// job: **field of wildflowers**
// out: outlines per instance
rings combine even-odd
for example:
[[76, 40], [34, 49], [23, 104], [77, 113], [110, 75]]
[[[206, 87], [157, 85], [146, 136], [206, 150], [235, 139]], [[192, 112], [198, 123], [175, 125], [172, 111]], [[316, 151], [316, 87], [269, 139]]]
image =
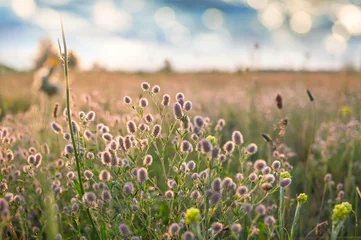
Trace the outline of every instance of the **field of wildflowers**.
[[[287, 85], [283, 91], [286, 95], [274, 91], [276, 86], [259, 87], [262, 75], [253, 76], [252, 83], [240, 87], [234, 83], [222, 90], [216, 89], [205, 91], [204, 82], [182, 84], [178, 82], [168, 89], [161, 84], [168, 85], [165, 81], [140, 81], [108, 91], [98, 82], [92, 85], [97, 91], [84, 92], [83, 88], [73, 93], [69, 87], [69, 73], [65, 39], [62, 46], [66, 99], [47, 98], [44, 94], [40, 99], [27, 101], [28, 107], [10, 107], [3, 100], [0, 124], [0, 162], [1, 166], [0, 201], [0, 231], [1, 239], [212, 239], [348, 239], [361, 237], [360, 222], [361, 151], [359, 147], [361, 134], [359, 92], [348, 88], [338, 90], [343, 92], [322, 91], [323, 86], [314, 86], [315, 90], [298, 91]], [[343, 97], [338, 104], [329, 99]], [[128, 89], [124, 96], [110, 92], [123, 92]], [[227, 96], [234, 95], [229, 102]], [[170, 74], [167, 78], [177, 77]]]

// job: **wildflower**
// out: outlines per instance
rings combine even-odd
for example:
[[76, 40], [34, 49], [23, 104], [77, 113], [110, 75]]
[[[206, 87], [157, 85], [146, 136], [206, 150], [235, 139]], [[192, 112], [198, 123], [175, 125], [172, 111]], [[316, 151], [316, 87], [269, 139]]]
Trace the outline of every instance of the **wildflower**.
[[204, 118], [200, 116], [195, 116], [194, 119], [194, 125], [200, 128], [204, 127], [205, 121], [204, 123]]
[[249, 213], [253, 210], [253, 206], [251, 204], [247, 203], [248, 204], [244, 204], [242, 207], [243, 211], [247, 213]]
[[222, 184], [222, 188], [223, 190], [231, 188], [230, 187], [230, 186], [233, 182], [233, 180], [231, 178], [227, 177], [223, 179]]
[[180, 168], [179, 168], [181, 172], [186, 173], [188, 170], [187, 165], [184, 161], [180, 166]]
[[275, 224], [276, 221], [274, 217], [272, 216], [266, 216], [264, 219], [264, 223], [269, 226], [273, 226], [271, 225]]
[[218, 222], [214, 222], [211, 226], [212, 232], [213, 235], [222, 231], [223, 229], [223, 224]]
[[242, 225], [238, 223], [235, 223], [231, 225], [231, 231], [234, 233], [238, 233], [242, 231]]
[[123, 191], [124, 193], [129, 194], [133, 193], [134, 189], [134, 186], [132, 182], [127, 182], [124, 184]]
[[133, 212], [138, 211], [139, 210], [139, 206], [136, 204], [132, 204], [131, 207], [130, 207]]
[[183, 113], [181, 105], [177, 102], [175, 104], [174, 102], [173, 109], [173, 113], [175, 118], [177, 119], [181, 119], [183, 117]]
[[139, 168], [137, 172], [137, 178], [139, 182], [145, 182], [148, 178], [148, 174], [147, 169], [146, 169], [142, 167], [143, 168]]
[[271, 172], [271, 168], [267, 166], [265, 167], [261, 170], [262, 172], [262, 174], [265, 174], [263, 175], [268, 174]]
[[103, 191], [102, 191], [101, 195], [101, 199], [106, 202], [110, 200], [111, 198], [111, 194], [109, 190], [105, 190]]
[[84, 173], [85, 178], [88, 180], [92, 178], [93, 177], [93, 173], [89, 170], [85, 170]]
[[110, 142], [112, 139], [113, 138], [111, 134], [107, 133], [104, 133], [102, 136], [102, 137], [106, 142]]
[[153, 137], [158, 138], [160, 136], [161, 132], [161, 126], [159, 124], [155, 124], [157, 125], [154, 125], [152, 133]]
[[141, 85], [141, 89], [142, 87], [143, 91], [145, 91], [150, 89], [150, 84], [146, 82], [142, 82]]
[[127, 237], [131, 235], [132, 233], [129, 228], [126, 224], [120, 224], [119, 227], [119, 231], [122, 237]]
[[183, 152], [191, 152], [193, 149], [192, 145], [189, 141], [185, 140], [183, 140], [181, 144], [180, 150]]
[[186, 223], [191, 224], [199, 223], [201, 220], [200, 210], [196, 208], [192, 207], [192, 208], [187, 209], [185, 216]]
[[94, 159], [95, 155], [94, 157], [94, 153], [90, 152], [87, 152], [86, 157], [89, 159]]
[[267, 166], [266, 162], [264, 160], [258, 159], [260, 160], [256, 160], [256, 162], [254, 164], [254, 169], [257, 170], [261, 171], [263, 168]]
[[276, 170], [280, 169], [281, 165], [280, 161], [276, 160], [274, 161], [273, 161], [272, 165], [271, 165], [274, 170]]
[[162, 105], [165, 106], [169, 106], [170, 102], [170, 96], [168, 94], [164, 94], [162, 100]]
[[52, 122], [51, 125], [52, 130], [56, 133], [58, 134], [62, 132], [63, 130], [61, 126], [55, 122]]
[[125, 96], [123, 99], [124, 103], [129, 104], [133, 101], [132, 100], [129, 96]]
[[77, 135], [79, 133], [80, 129], [79, 125], [73, 120], [72, 120], [71, 124], [72, 122], [72, 129], [74, 134]]
[[86, 192], [83, 196], [82, 201], [85, 206], [89, 207], [93, 205], [95, 203], [96, 199], [96, 194], [95, 196], [94, 192]]
[[106, 165], [106, 164], [110, 164], [111, 162], [112, 157], [111, 154], [107, 151], [105, 151], [101, 153], [101, 162]]
[[154, 85], [152, 89], [152, 93], [155, 94], [159, 93], [160, 91], [160, 87], [158, 85]]
[[212, 186], [212, 190], [215, 191], [220, 192], [221, 190], [221, 184], [222, 182], [220, 178], [215, 178], [212, 183], [211, 186]]
[[233, 142], [231, 141], [229, 141], [225, 143], [223, 147], [223, 148], [226, 152], [228, 155], [232, 154], [234, 150], [235, 147]]
[[241, 132], [239, 131], [234, 131], [232, 134], [232, 140], [234, 144], [239, 145], [243, 144], [244, 143], [243, 138], [243, 136]]
[[326, 182], [330, 182], [332, 179], [332, 174], [328, 173], [327, 173], [324, 178], [325, 183]]
[[147, 123], [149, 123], [153, 122], [154, 119], [152, 115], [148, 113], [148, 115], [147, 113], [144, 117]]
[[194, 234], [192, 232], [188, 231], [187, 231], [185, 232], [184, 232], [182, 236], [182, 240], [194, 240], [195, 238]]
[[187, 165], [188, 169], [191, 171], [195, 169], [196, 165], [196, 163], [192, 160], [188, 162]]
[[258, 150], [258, 148], [256, 144], [252, 143], [248, 145], [247, 148], [248, 153], [253, 154], [255, 154]]
[[174, 196], [174, 192], [170, 190], [169, 190], [165, 192], [165, 197], [169, 199], [173, 198]]
[[146, 108], [144, 107], [148, 106], [148, 100], [145, 98], [140, 98], [139, 101], [139, 107], [142, 108]]
[[253, 172], [253, 173], [250, 174], [249, 177], [248, 177], [251, 182], [254, 182], [258, 180], [258, 178], [257, 174]]
[[280, 186], [284, 188], [288, 187], [291, 183], [292, 182], [291, 178], [283, 178], [280, 182]]
[[202, 139], [200, 142], [201, 146], [201, 149], [203, 153], [207, 153], [211, 151], [212, 149], [212, 145], [210, 141], [206, 139]]
[[213, 192], [210, 197], [209, 201], [211, 206], [213, 206], [217, 205], [221, 198], [221, 193], [219, 192]]
[[111, 176], [109, 172], [110, 171], [104, 170], [102, 170], [99, 175], [99, 179], [102, 181], [108, 182], [110, 180]]
[[209, 135], [206, 137], [207, 140], [211, 142], [212, 146], [216, 146], [217, 144], [217, 138], [215, 136]]
[[178, 224], [177, 223], [173, 223], [169, 226], [168, 230], [168, 234], [169, 232], [170, 236], [175, 236], [179, 234], [180, 228]]
[[255, 209], [256, 213], [262, 216], [266, 214], [266, 208], [263, 204], [259, 204]]
[[302, 193], [297, 196], [297, 201], [302, 204], [306, 203], [308, 199], [308, 196], [304, 193]]
[[175, 98], [176, 100], [180, 99], [184, 99], [184, 94], [180, 92], [176, 94]]
[[195, 190], [191, 192], [190, 197], [195, 200], [196, 200], [200, 199], [201, 195], [201, 193], [197, 190]]
[[280, 175], [281, 178], [291, 178], [291, 176], [289, 172], [287, 171], [283, 171], [285, 172], [281, 172]]
[[143, 161], [143, 164], [146, 165], [150, 166], [151, 165], [153, 161], [153, 157], [152, 156], [148, 154], [149, 155], [146, 155]]
[[267, 181], [269, 183], [273, 183], [275, 180], [275, 178], [273, 174], [268, 174], [264, 176], [265, 181]]
[[137, 127], [134, 121], [131, 120], [127, 122], [127, 132], [130, 134], [134, 134], [136, 132], [137, 128]]
[[345, 220], [347, 216], [352, 210], [352, 205], [350, 203], [346, 202], [343, 202], [340, 204], [335, 205], [334, 210], [333, 208], [332, 219], [333, 221], [338, 222]]
[[192, 109], [192, 102], [190, 101], [186, 101], [185, 103], [184, 101], [183, 108], [184, 110], [188, 112], [189, 111]]
[[93, 111], [89, 111], [86, 115], [85, 117], [87, 121], [94, 121], [95, 119], [95, 112]]
[[237, 188], [237, 193], [241, 196], [243, 196], [247, 194], [248, 192], [248, 188], [246, 186], [242, 185], [241, 185]]

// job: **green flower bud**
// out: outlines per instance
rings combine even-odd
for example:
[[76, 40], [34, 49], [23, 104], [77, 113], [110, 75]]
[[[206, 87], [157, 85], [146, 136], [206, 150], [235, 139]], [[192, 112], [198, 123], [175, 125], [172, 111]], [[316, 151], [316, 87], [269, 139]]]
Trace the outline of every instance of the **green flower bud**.
[[281, 178], [291, 178], [292, 177], [288, 171], [285, 171], [280, 173]]
[[216, 146], [217, 144], [217, 138], [215, 136], [209, 135], [205, 138], [209, 141], [210, 141], [213, 146]]
[[302, 193], [297, 196], [297, 201], [302, 204], [306, 203], [308, 199], [308, 196], [304, 193]]
[[186, 211], [185, 217], [186, 223], [191, 224], [198, 223], [201, 219], [200, 210], [196, 208], [192, 208], [194, 207], [190, 208]]

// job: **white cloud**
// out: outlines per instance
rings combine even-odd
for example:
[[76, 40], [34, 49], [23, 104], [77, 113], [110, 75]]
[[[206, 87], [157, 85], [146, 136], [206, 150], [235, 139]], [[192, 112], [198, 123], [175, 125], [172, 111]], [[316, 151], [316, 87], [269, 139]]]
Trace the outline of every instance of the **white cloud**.
[[132, 25], [132, 15], [127, 12], [123, 10], [118, 8], [112, 1], [99, 1], [94, 4], [93, 11], [94, 22], [97, 27], [103, 28], [110, 31], [117, 32], [124, 32], [130, 29]]

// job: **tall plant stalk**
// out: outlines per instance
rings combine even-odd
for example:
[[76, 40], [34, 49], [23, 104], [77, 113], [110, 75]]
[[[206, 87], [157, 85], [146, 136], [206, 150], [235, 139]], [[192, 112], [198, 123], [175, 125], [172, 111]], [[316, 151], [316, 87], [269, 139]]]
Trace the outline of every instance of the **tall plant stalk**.
[[[80, 166], [80, 161], [77, 149], [72, 123], [70, 105], [70, 100], [69, 79], [68, 56], [66, 40], [65, 35], [64, 28], [62, 20], [61, 21], [61, 25], [62, 37], [64, 52], [62, 53], [60, 45], [59, 43], [59, 47], [60, 55], [63, 61], [64, 74], [66, 85], [66, 98], [67, 114], [69, 129], [71, 137], [72, 144], [73, 146], [76, 163], [77, 172], [78, 176], [79, 186], [78, 195], [79, 193], [80, 198], [82, 198], [84, 194], [84, 189], [81, 175], [82, 177]], [[93, 217], [90, 212], [89, 208], [86, 208], [86, 211], [94, 231], [96, 232], [98, 239], [102, 239], [101, 238], [100, 234], [95, 224]]]

